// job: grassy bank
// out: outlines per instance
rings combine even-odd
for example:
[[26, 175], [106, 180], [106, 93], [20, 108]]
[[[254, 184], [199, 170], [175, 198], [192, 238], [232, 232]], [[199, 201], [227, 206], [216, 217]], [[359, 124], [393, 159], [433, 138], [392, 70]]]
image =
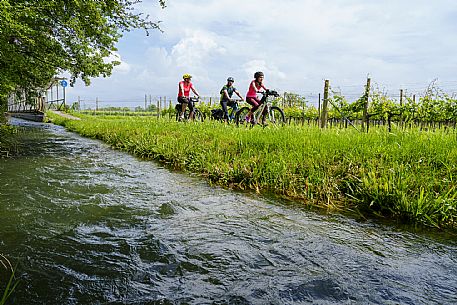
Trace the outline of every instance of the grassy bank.
[[9, 125], [0, 123], [0, 158], [3, 157], [8, 157], [14, 152], [17, 150], [17, 129]]
[[179, 123], [163, 119], [140, 117], [124, 117], [82, 116], [82, 121], [71, 121], [52, 116], [53, 121], [85, 136], [100, 139], [119, 149], [127, 151], [143, 158], [155, 159], [173, 168], [199, 173], [216, 183], [234, 188], [255, 190], [259, 192], [272, 192], [311, 204], [334, 209], [354, 209], [367, 216], [374, 215], [396, 219], [409, 223], [421, 223], [437, 227], [456, 227], [457, 213], [457, 188], [455, 178], [457, 174], [457, 158], [456, 135], [442, 132], [408, 132], [388, 133], [384, 130], [363, 134], [352, 129], [342, 130], [326, 130], [298, 127], [242, 129], [214, 122], [196, 123]]

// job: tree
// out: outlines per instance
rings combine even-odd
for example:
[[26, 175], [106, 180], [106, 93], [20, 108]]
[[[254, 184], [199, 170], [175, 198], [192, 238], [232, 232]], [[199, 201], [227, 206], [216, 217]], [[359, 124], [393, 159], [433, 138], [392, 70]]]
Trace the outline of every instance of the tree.
[[[150, 21], [149, 17], [135, 11], [135, 6], [142, 1], [138, 0], [107, 0], [103, 1], [91, 0], [56, 0], [52, 1], [44, 0], [0, 0], [0, 108], [5, 107], [8, 94], [19, 88], [32, 91], [36, 88], [42, 88], [58, 73], [65, 71], [71, 74], [70, 85], [74, 84], [77, 79], [81, 79], [88, 85], [92, 77], [109, 76], [117, 61], [105, 62], [105, 58], [111, 55], [116, 49], [115, 45], [124, 32], [137, 28], [142, 28], [146, 30], [159, 29], [159, 23]], [[159, 5], [164, 8], [165, 0], [158, 0]]]

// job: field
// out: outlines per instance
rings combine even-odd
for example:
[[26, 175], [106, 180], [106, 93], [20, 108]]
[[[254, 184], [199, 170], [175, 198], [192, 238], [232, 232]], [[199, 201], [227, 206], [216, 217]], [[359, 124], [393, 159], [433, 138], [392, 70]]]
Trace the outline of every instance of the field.
[[156, 160], [172, 168], [200, 174], [214, 183], [237, 189], [247, 189], [262, 193], [273, 193], [311, 205], [329, 209], [352, 210], [368, 217], [385, 217], [407, 223], [418, 223], [441, 228], [454, 228], [457, 218], [457, 191], [455, 179], [457, 172], [457, 158], [456, 133], [447, 131], [423, 132], [417, 130], [386, 132], [385, 128], [373, 129], [368, 133], [361, 133], [353, 129], [320, 129], [312, 127], [292, 126], [245, 129], [210, 121], [199, 123], [179, 123], [167, 118], [145, 117], [92, 116], [80, 115], [82, 121], [71, 121], [50, 114], [51, 120], [85, 136], [105, 141], [115, 148], [129, 152], [139, 157]]

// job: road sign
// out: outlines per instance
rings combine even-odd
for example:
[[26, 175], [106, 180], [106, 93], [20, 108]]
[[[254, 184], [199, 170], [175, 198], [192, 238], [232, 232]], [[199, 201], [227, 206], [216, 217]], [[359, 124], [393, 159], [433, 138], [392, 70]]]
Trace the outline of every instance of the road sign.
[[66, 80], [62, 80], [60, 83], [62, 87], [65, 87], [63, 88], [67, 87], [68, 84]]

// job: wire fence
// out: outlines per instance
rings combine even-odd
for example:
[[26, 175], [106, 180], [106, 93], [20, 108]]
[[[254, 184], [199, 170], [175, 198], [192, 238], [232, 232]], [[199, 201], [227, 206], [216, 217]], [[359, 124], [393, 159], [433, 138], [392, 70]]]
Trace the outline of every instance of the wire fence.
[[[84, 97], [73, 103], [79, 110], [91, 110], [115, 108], [123, 108], [130, 111], [139, 111], [147, 109], [153, 106], [162, 109], [176, 105], [176, 97], [145, 94], [147, 95], [139, 97], [134, 97], [127, 99], [105, 99], [102, 97]], [[431, 84], [439, 89], [444, 93], [451, 98], [457, 98], [457, 81], [448, 81], [440, 82], [436, 80], [429, 84], [419, 83], [406, 83], [401, 86], [386, 85], [373, 82], [371, 86], [371, 90], [380, 93], [385, 97], [393, 101], [400, 103], [400, 99], [413, 98], [418, 99], [425, 96], [430, 88]], [[281, 102], [282, 106], [286, 106], [297, 101], [307, 107], [319, 108], [322, 102], [323, 96], [323, 89], [322, 92], [309, 92], [305, 93], [287, 92], [283, 92]], [[338, 84], [338, 82], [332, 82], [330, 90], [332, 95], [336, 95], [344, 97], [350, 103], [355, 102], [363, 96], [365, 91], [365, 84]], [[201, 102], [211, 106], [215, 106], [219, 105], [219, 94], [202, 97]]]
[[[457, 115], [457, 81], [450, 81], [441, 83], [436, 80], [427, 85], [416, 83], [407, 84], [398, 89], [392, 89], [367, 79], [367, 84], [352, 85], [333, 83], [327, 80], [323, 92], [297, 94], [292, 92], [283, 92], [273, 103], [282, 107], [289, 124], [293, 123], [297, 124], [320, 125], [320, 127], [344, 127], [360, 125], [363, 130], [368, 130], [369, 126], [388, 126], [390, 131], [393, 122], [399, 126], [441, 128], [441, 126], [456, 127]], [[87, 111], [102, 111], [145, 112], [150, 112], [157, 115], [173, 115], [176, 103], [176, 97], [155, 96], [146, 94], [141, 98], [126, 100], [79, 99], [73, 106], [74, 110]], [[199, 106], [205, 109], [210, 114], [210, 109], [219, 108], [219, 95], [201, 97]]]

